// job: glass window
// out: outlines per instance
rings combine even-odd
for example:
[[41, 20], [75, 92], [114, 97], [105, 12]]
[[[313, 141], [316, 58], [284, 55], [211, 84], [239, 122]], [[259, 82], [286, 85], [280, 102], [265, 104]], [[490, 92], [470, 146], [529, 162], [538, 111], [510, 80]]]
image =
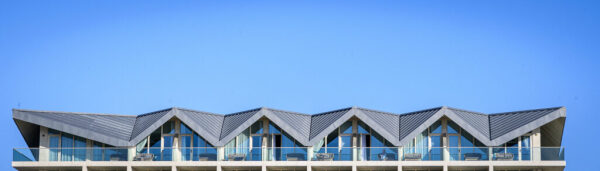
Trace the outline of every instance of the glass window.
[[81, 137], [75, 136], [74, 141], [74, 145], [75, 149], [74, 150], [74, 161], [85, 161], [86, 157], [86, 143], [87, 145], [86, 139]]
[[363, 122], [361, 121], [359, 121], [358, 126], [358, 132], [356, 133], [363, 134], [369, 134], [370, 132], [370, 127]]
[[469, 134], [468, 133], [463, 131], [461, 135], [461, 146], [464, 147], [473, 147], [474, 145], [473, 141], [473, 137]]
[[206, 147], [208, 143], [201, 137], [199, 135], [195, 134], [194, 135], [193, 139], [194, 137], [193, 146], [196, 147]]
[[73, 157], [73, 136], [69, 134], [63, 134], [61, 137], [61, 161], [72, 161]]
[[50, 140], [49, 144], [50, 150], [50, 155], [49, 160], [52, 161], [58, 161], [59, 142], [59, 136], [50, 136]]
[[376, 133], [375, 133], [370, 136], [371, 138], [370, 143], [371, 147], [384, 147], [384, 143], [385, 141], [383, 137]]
[[175, 133], [175, 129], [174, 122], [172, 121], [167, 121], [163, 126], [163, 133], [166, 134], [173, 134]]
[[263, 128], [262, 121], [258, 121], [252, 125], [251, 128], [251, 134], [262, 134], [263, 132]]
[[341, 135], [342, 134], [352, 134], [352, 122], [350, 121], [348, 121], [343, 124], [342, 125], [340, 128]]
[[531, 156], [530, 140], [530, 136], [522, 136], [521, 139], [521, 157], [522, 155], [521, 160], [530, 160]]
[[293, 147], [295, 146], [295, 142], [294, 141], [288, 134], [284, 133], [282, 136], [281, 143], [281, 147]]
[[182, 122], [180, 122], [180, 133], [183, 134], [192, 134], [193, 132], [189, 127]]
[[93, 152], [92, 160], [95, 161], [102, 161], [103, 157], [103, 148], [102, 150], [103, 144], [98, 142], [94, 142], [93, 145], [93, 149], [92, 154]]
[[269, 133], [272, 134], [280, 134], [281, 132], [279, 128], [280, 127], [278, 127], [271, 122], [269, 122]]
[[335, 131], [333, 132], [327, 136], [327, 147], [337, 147], [339, 146], [338, 139], [338, 135], [337, 131]]
[[172, 154], [173, 140], [173, 136], [163, 136], [164, 142], [164, 148], [162, 152], [162, 160], [165, 161], [171, 161], [172, 159]]
[[160, 129], [157, 129], [157, 130], [152, 133], [151, 132], [150, 139], [150, 147], [154, 148], [158, 147], [159, 149], [161, 146], [161, 136]]
[[431, 133], [442, 133], [442, 128], [441, 121], [438, 121], [436, 122], [432, 125], [430, 127]]
[[448, 121], [447, 133], [453, 134], [457, 134], [459, 131], [460, 127], [456, 124], [453, 122], [449, 120]]
[[58, 135], [61, 133], [59, 131], [52, 129], [48, 128], [48, 134], [51, 135]]

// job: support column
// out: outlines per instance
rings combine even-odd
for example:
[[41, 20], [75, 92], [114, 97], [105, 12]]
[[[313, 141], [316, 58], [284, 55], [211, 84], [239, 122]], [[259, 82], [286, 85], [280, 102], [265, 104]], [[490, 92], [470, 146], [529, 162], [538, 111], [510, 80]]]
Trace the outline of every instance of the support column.
[[128, 171], [133, 171], [132, 166], [127, 166], [126, 169]]
[[262, 165], [261, 170], [263, 171], [267, 171], [267, 169], [266, 165]]
[[219, 147], [217, 147], [217, 153], [218, 159], [216, 160], [221, 161], [222, 161], [225, 159], [224, 155], [225, 157], [224, 153], [225, 153], [224, 149], [225, 150], [223, 146]]
[[133, 147], [128, 147], [127, 152], [128, 150], [127, 157], [127, 161], [133, 161], [134, 158], [137, 154], [136, 148], [135, 146]]
[[177, 167], [175, 166], [171, 166], [171, 171], [177, 171]]
[[217, 171], [222, 171], [222, 169], [221, 165], [217, 165], [216, 170]]
[[[181, 161], [181, 152], [179, 148], [180, 146], [180, 140], [179, 142], [180, 136], [173, 136], [173, 142], [172, 153], [172, 157], [173, 161]], [[175, 123], [175, 131], [176, 133], [180, 133], [180, 122], [182, 121], [176, 120]], [[179, 135], [181, 134], [177, 134], [175, 135]]]
[[493, 165], [489, 165], [488, 171], [494, 171], [494, 169]]
[[446, 165], [443, 166], [443, 171], [448, 171], [448, 166]]
[[398, 147], [398, 160], [401, 161], [402, 161], [403, 157], [403, 153], [404, 155], [403, 151], [403, 147], [401, 146], [402, 147]]
[[358, 123], [357, 119], [353, 119], [352, 122], [352, 134], [353, 132], [352, 141], [352, 157], [353, 161], [357, 161], [358, 159], [358, 152], [357, 148], [359, 143], [358, 140], [358, 133], [357, 135], [358, 129]]
[[308, 165], [306, 170], [308, 171], [312, 171], [312, 167], [309, 165]]
[[82, 166], [82, 171], [88, 171], [88, 170], [87, 166], [83, 165], [85, 166]]
[[356, 165], [352, 165], [352, 171], [357, 171], [357, 169]]
[[402, 171], [403, 170], [402, 165], [398, 165], [398, 167], [397, 171]]
[[311, 147], [307, 147], [307, 155], [306, 157], [307, 161], [311, 161], [313, 156], [314, 156], [313, 146], [309, 146]]
[[493, 151], [493, 147], [488, 147], [488, 155], [489, 161], [492, 161], [494, 156]]
[[41, 161], [48, 161], [49, 159], [49, 141], [48, 128], [46, 127], [40, 126], [40, 130], [39, 137], [40, 137], [39, 142], [39, 153], [38, 160]]
[[532, 160], [535, 161], [541, 161], [541, 137], [540, 128], [537, 128], [532, 131], [532, 137], [531, 135], [532, 141], [531, 148], [533, 149], [532, 152]]

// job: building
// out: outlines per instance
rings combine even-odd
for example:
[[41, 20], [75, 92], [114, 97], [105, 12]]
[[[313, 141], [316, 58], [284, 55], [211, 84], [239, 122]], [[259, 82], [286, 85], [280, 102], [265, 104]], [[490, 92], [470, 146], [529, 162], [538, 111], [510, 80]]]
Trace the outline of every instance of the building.
[[215, 170], [220, 171], [264, 170], [273, 171], [389, 171], [393, 170], [412, 171], [477, 171], [482, 170], [511, 171], [546, 171], [563, 170], [566, 165], [561, 144], [566, 115], [565, 107], [548, 108], [492, 114], [486, 114], [447, 107], [440, 107], [402, 114], [397, 114], [354, 107], [310, 115], [267, 108], [260, 108], [224, 115], [179, 108], [171, 108], [136, 116], [26, 110], [13, 109], [13, 118], [29, 147], [14, 149], [12, 166], [18, 170], [68, 171], [72, 170], [97, 171]]

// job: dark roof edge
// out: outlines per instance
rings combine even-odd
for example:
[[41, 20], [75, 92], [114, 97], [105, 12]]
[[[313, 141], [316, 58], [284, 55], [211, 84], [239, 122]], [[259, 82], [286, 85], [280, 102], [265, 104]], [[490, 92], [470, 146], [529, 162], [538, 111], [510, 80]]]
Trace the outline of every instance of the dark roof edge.
[[94, 113], [76, 112], [69, 112], [57, 111], [39, 110], [23, 109], [19, 109], [13, 108], [12, 111], [14, 115], [15, 111], [26, 112], [31, 112], [50, 113], [57, 113], [68, 114], [87, 115], [93, 115], [106, 116], [125, 117], [136, 117], [135, 115], [131, 115], [115, 114], [98, 113]]

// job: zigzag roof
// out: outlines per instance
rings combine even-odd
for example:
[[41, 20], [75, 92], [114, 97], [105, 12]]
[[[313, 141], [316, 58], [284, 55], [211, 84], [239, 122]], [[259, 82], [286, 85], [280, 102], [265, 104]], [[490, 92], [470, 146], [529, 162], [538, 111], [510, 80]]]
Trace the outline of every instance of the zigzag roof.
[[312, 146], [352, 117], [356, 117], [368, 125], [394, 145], [401, 147], [436, 121], [445, 116], [457, 123], [461, 127], [487, 146], [497, 146], [557, 119], [566, 117], [565, 107], [559, 107], [491, 114], [486, 114], [448, 107], [440, 107], [402, 114], [397, 114], [356, 107], [346, 108], [312, 115], [267, 108], [263, 107], [224, 115], [174, 107], [136, 116], [64, 112], [42, 111], [13, 109], [13, 117], [29, 146], [36, 146], [38, 141], [35, 137], [35, 126], [43, 126], [115, 146], [132, 146], [175, 116], [214, 146], [222, 146], [263, 117], [270, 120], [300, 143], [306, 146]]

